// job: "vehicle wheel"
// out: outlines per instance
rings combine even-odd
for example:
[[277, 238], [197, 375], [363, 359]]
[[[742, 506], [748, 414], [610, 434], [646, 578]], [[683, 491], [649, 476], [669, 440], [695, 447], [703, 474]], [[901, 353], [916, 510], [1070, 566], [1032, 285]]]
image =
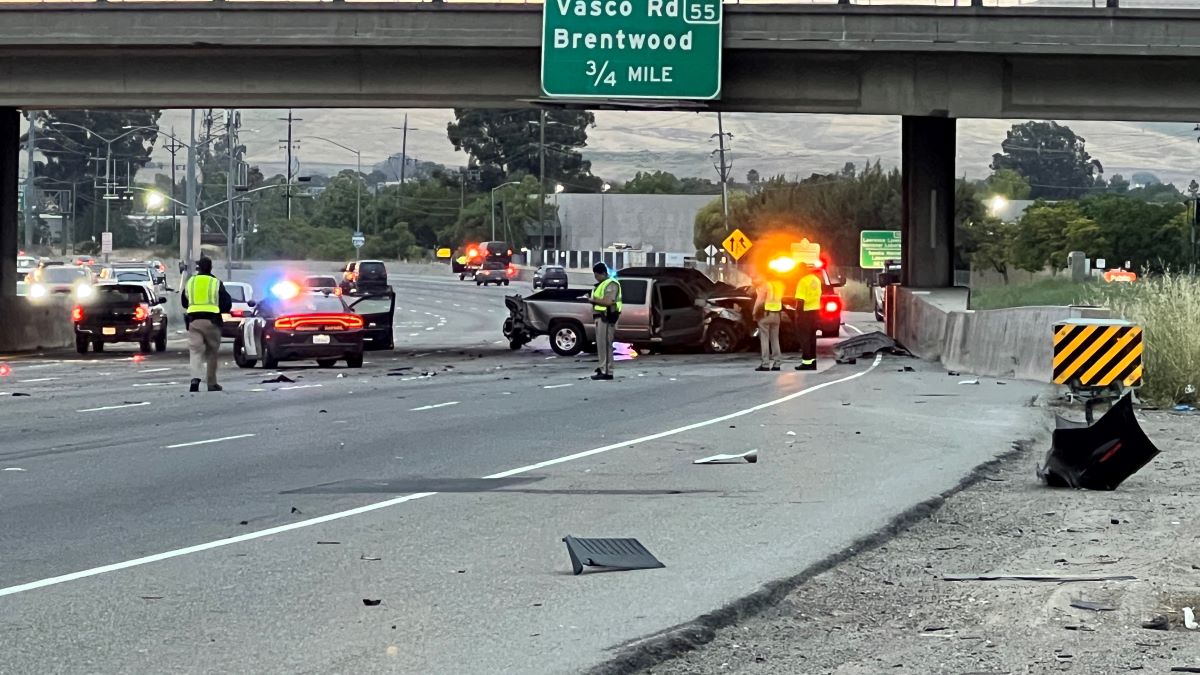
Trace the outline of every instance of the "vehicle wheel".
[[704, 344], [705, 352], [713, 354], [722, 354], [734, 352], [738, 345], [738, 338], [737, 331], [733, 325], [726, 321], [714, 321], [709, 327], [705, 337]]
[[92, 348], [94, 352], [101, 353], [104, 351], [104, 345], [103, 341], [96, 340], [92, 342]]
[[88, 350], [89, 342], [86, 337], [81, 335], [77, 335], [75, 340], [76, 344], [76, 349], [79, 354], [86, 354]]
[[152, 344], [150, 340], [144, 340], [140, 342], [139, 347], [141, 353], [146, 354], [151, 353], [152, 349]]
[[821, 337], [839, 337], [841, 333], [840, 327], [827, 331], [821, 331]]
[[460, 272], [459, 276], [459, 280], [461, 281], [465, 280], [465, 274], [461, 274]]
[[320, 368], [330, 368], [334, 367], [337, 361], [336, 359], [316, 359], [317, 363]]
[[885, 320], [883, 310], [877, 307], [874, 312], [875, 320], [879, 322], [883, 322]]
[[154, 340], [154, 346], [156, 351], [160, 353], [165, 352], [167, 347], [168, 333], [166, 325], [165, 324]]
[[262, 362], [265, 369], [273, 370], [278, 368], [279, 362], [277, 358], [272, 353], [269, 347], [265, 347], [264, 350]]
[[350, 355], [346, 357], [347, 367], [356, 369], [362, 367], [363, 363], [363, 354], [359, 353], [360, 354]]
[[581, 352], [585, 348], [586, 338], [582, 326], [575, 322], [559, 322], [550, 328], [550, 343], [553, 351], [560, 356], [573, 356]]
[[532, 284], [532, 288], [536, 291], [539, 287], [539, 285], [537, 281], [534, 281]]
[[476, 280], [476, 285], [478, 286], [482, 286], [483, 284], [483, 282], [479, 280]]
[[252, 368], [257, 364], [257, 359], [251, 359], [246, 357], [243, 340], [240, 337], [233, 342], [233, 351], [235, 364], [241, 368]]

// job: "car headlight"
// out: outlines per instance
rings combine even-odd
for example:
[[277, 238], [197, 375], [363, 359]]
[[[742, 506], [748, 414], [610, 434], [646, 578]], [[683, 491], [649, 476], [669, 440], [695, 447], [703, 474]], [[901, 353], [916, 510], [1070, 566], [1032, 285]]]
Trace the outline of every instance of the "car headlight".
[[95, 295], [95, 291], [92, 286], [85, 284], [81, 284], [76, 289], [76, 296], [80, 299], [85, 299], [93, 297]]
[[48, 291], [44, 285], [40, 284], [35, 284], [30, 287], [29, 292], [30, 297], [35, 298], [45, 297], [48, 295]]

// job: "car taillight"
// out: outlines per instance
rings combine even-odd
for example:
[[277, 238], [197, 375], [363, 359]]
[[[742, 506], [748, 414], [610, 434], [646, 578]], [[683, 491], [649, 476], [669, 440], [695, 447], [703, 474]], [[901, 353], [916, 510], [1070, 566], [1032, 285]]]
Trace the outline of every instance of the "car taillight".
[[362, 317], [354, 314], [303, 314], [281, 317], [275, 320], [274, 328], [278, 330], [295, 331], [314, 331], [319, 329], [328, 330], [354, 330], [361, 329], [364, 324]]
[[510, 276], [514, 275], [516, 274], [516, 270], [515, 268], [510, 266], [506, 269], [506, 273]]
[[828, 297], [823, 300], [822, 308], [826, 314], [835, 314], [841, 310], [841, 302], [839, 298], [833, 297]]
[[240, 309], [233, 309], [230, 313], [232, 317], [244, 317], [244, 310]]
[[140, 305], [135, 308], [133, 315], [133, 321], [144, 321], [149, 318], [149, 314], [148, 307], [145, 305]]
[[80, 306], [76, 306], [72, 308], [71, 318], [72, 316], [72, 321], [77, 323], [82, 321], [84, 317], [83, 308]]

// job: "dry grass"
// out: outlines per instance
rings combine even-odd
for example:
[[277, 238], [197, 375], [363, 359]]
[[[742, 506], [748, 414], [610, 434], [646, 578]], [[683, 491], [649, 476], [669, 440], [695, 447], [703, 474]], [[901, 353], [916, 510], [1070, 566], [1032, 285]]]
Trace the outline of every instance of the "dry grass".
[[852, 280], [848, 280], [844, 286], [838, 289], [838, 293], [842, 299], [845, 311], [862, 312], [868, 312], [873, 311], [873, 302], [870, 288], [863, 282]]
[[1170, 273], [1161, 276], [1105, 289], [1101, 302], [1112, 310], [1114, 317], [1124, 318], [1143, 327], [1145, 344], [1145, 385], [1141, 391], [1144, 397], [1162, 404], [1173, 404], [1183, 399], [1189, 386], [1200, 386], [1200, 278]]

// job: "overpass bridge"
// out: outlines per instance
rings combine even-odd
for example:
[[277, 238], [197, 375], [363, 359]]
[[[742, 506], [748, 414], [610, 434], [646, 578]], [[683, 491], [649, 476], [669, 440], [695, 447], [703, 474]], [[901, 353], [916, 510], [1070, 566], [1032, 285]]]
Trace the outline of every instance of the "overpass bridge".
[[[932, 7], [755, 4], [726, 6], [722, 99], [704, 103], [658, 102], [651, 107], [758, 112], [808, 112], [901, 115], [906, 286], [945, 287], [953, 284], [953, 192], [956, 118], [1044, 118], [1197, 121], [1200, 100], [1200, 11], [1171, 9], [949, 8]], [[15, 277], [18, 107], [506, 107], [565, 104], [540, 99], [541, 6], [501, 4], [219, 3], [172, 3], [1, 5], [0, 22], [0, 287], [11, 296]], [[635, 106], [623, 101], [587, 101], [587, 108]]]

